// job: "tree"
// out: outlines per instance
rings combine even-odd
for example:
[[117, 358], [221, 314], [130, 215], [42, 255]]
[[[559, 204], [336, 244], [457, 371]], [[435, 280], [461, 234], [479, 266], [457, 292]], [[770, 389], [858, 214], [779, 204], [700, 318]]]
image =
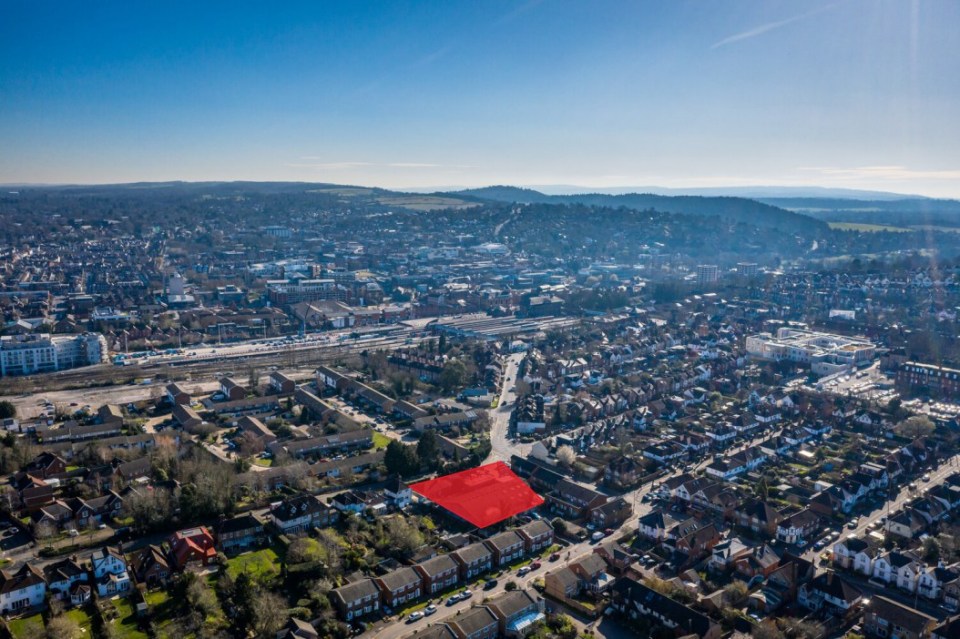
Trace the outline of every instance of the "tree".
[[915, 415], [899, 423], [894, 429], [896, 434], [904, 437], [915, 438], [927, 436], [933, 433], [935, 429], [935, 425], [928, 417], [921, 415]]
[[45, 635], [46, 639], [78, 639], [81, 635], [81, 629], [78, 623], [69, 617], [62, 615], [57, 615], [47, 621]]
[[939, 561], [941, 554], [941, 547], [939, 542], [936, 537], [929, 536], [924, 539], [922, 547], [923, 549], [923, 558], [929, 563], [935, 563]]
[[279, 595], [273, 592], [260, 589], [252, 602], [253, 627], [258, 637], [274, 637], [287, 619], [287, 602]]
[[767, 482], [765, 477], [761, 477], [757, 483], [755, 489], [755, 493], [760, 500], [766, 501], [768, 498], [769, 490]]
[[740, 580], [734, 580], [724, 588], [724, 597], [730, 606], [740, 607], [746, 599], [749, 593], [749, 590], [746, 583]]
[[389, 474], [398, 474], [405, 477], [415, 474], [419, 470], [420, 462], [415, 449], [414, 445], [406, 445], [396, 440], [391, 440], [385, 451], [384, 459], [384, 463]]
[[415, 551], [423, 546], [425, 542], [425, 538], [417, 527], [409, 523], [403, 518], [396, 517], [387, 521], [385, 529], [390, 547], [397, 549], [402, 554], [407, 556], [412, 555]]
[[518, 589], [518, 586], [516, 582], [511, 580], [506, 583], [504, 587], [505, 591], [510, 592]]
[[466, 367], [462, 361], [458, 359], [451, 359], [445, 363], [438, 380], [441, 389], [446, 393], [450, 393], [455, 389], [464, 385], [466, 379], [467, 373]]
[[9, 401], [5, 400], [0, 402], [0, 419], [13, 418], [17, 416], [17, 410], [14, 404]]
[[572, 466], [576, 459], [576, 454], [573, 448], [568, 445], [563, 445], [558, 448], [556, 452], [556, 457], [560, 463], [566, 466]]
[[755, 639], [785, 639], [784, 633], [779, 630], [775, 623], [769, 622], [763, 622], [754, 627], [751, 632], [751, 636]]
[[421, 464], [425, 466], [428, 470], [434, 470], [439, 460], [440, 452], [436, 435], [434, 431], [430, 429], [426, 429], [421, 435], [417, 445], [416, 452]]

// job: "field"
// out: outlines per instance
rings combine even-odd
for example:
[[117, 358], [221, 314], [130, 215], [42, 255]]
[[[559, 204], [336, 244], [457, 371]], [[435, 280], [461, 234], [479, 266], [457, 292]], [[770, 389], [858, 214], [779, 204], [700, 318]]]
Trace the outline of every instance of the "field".
[[118, 613], [118, 617], [109, 623], [114, 636], [120, 639], [148, 639], [148, 635], [139, 629], [135, 612], [132, 602], [127, 598], [118, 598], [111, 600]]
[[876, 224], [837, 222], [828, 222], [830, 228], [836, 230], [868, 232], [910, 232], [914, 229], [893, 226]]
[[392, 196], [376, 198], [379, 203], [389, 206], [395, 206], [420, 211], [432, 211], [450, 208], [459, 209], [464, 209], [479, 206], [477, 203], [465, 201], [457, 198], [430, 196]]

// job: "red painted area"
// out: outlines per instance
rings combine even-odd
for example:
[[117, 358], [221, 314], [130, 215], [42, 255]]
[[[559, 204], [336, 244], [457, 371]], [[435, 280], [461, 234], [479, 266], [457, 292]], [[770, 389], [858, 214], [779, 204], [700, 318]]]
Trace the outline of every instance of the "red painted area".
[[542, 504], [544, 500], [538, 495], [503, 462], [497, 462], [411, 485], [411, 490], [481, 529]]

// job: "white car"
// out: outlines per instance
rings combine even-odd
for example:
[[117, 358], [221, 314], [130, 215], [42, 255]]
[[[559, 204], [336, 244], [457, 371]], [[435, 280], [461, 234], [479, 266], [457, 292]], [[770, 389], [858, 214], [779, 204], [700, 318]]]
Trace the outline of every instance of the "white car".
[[517, 573], [518, 576], [523, 576], [530, 572], [531, 570], [530, 566], [528, 565], [527, 565], [520, 568], [519, 569]]
[[425, 615], [423, 611], [416, 611], [409, 614], [408, 621], [411, 622], [416, 621], [423, 618]]
[[424, 615], [428, 616], [433, 614], [437, 612], [437, 607], [433, 604], [429, 604], [424, 610]]

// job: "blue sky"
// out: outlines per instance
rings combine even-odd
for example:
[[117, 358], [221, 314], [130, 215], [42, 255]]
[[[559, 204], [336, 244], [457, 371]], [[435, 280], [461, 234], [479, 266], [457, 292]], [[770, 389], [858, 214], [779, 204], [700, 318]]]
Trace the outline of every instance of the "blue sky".
[[660, 185], [670, 187], [812, 184], [960, 197], [960, 3], [953, 0], [739, 1], [483, 1], [222, 3], [7, 1], [0, 25], [0, 182], [115, 182], [180, 179], [306, 180], [394, 187], [573, 184], [596, 187]]

